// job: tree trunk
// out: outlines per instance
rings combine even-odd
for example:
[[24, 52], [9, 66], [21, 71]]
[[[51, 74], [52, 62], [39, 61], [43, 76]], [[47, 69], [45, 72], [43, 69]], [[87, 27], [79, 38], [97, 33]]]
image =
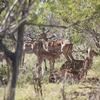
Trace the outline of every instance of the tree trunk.
[[[0, 48], [7, 56], [11, 61], [12, 63], [10, 67], [10, 75], [8, 84], [6, 94], [4, 97], [4, 100], [14, 100], [15, 98], [15, 93], [17, 78], [18, 76], [19, 66], [22, 55], [23, 42], [24, 30], [25, 20], [21, 25], [19, 22], [19, 26], [17, 32], [18, 37], [17, 40], [17, 45], [14, 53], [7, 49], [5, 45], [2, 43], [2, 38], [4, 37], [0, 38]], [[21, 8], [21, 12], [19, 14], [19, 18], [21, 18], [20, 21], [24, 19], [26, 16], [28, 12], [29, 8], [31, 4], [31, 0], [29, 0], [29, 4], [28, 6], [27, 4], [28, 2], [25, 0], [20, 1], [22, 0], [18, 0], [18, 1], [22, 7]]]
[[22, 53], [23, 41], [23, 35], [24, 27], [24, 23], [19, 27], [18, 32], [17, 46], [15, 53], [13, 55], [12, 65], [11, 68], [10, 77], [8, 85], [7, 92], [5, 100], [14, 100], [15, 96], [15, 92], [17, 77], [18, 75], [19, 65], [21, 58]]

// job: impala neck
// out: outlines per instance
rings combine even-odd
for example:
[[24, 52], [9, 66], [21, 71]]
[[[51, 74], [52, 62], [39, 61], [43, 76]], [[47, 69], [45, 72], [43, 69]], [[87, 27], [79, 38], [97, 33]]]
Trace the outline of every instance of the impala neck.
[[48, 38], [44, 38], [44, 44], [46, 49], [48, 49]]
[[88, 57], [86, 59], [85, 63], [85, 67], [90, 69], [92, 65], [93, 61], [93, 57], [91, 53], [92, 52], [88, 50]]
[[93, 58], [91, 51], [91, 48], [89, 48], [88, 51], [88, 58], [91, 59]]
[[88, 53], [88, 58], [91, 59], [93, 58], [91, 54], [92, 53]]
[[53, 55], [53, 59], [56, 59], [63, 53], [59, 52], [56, 54], [51, 54]]
[[48, 42], [48, 38], [43, 39]]

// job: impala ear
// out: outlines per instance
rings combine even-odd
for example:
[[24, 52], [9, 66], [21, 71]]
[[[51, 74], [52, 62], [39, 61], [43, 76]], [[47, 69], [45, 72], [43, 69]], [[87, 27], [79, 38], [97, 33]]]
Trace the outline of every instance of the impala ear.
[[44, 32], [47, 33], [51, 30], [47, 30], [47, 31]]
[[50, 37], [47, 38], [49, 39], [51, 39], [58, 36], [55, 34], [54, 34]]
[[54, 37], [57, 37], [57, 35], [55, 34], [51, 35]]
[[43, 33], [45, 32], [45, 28], [42, 29]]
[[89, 53], [92, 49], [92, 47], [89, 47], [88, 50]]

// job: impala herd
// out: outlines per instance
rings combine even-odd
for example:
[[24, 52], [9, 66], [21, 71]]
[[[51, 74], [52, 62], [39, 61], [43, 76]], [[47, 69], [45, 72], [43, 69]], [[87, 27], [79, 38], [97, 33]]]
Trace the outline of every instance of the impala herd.
[[93, 61], [93, 57], [98, 55], [98, 53], [93, 50], [92, 51], [90, 47], [88, 50], [88, 56], [83, 60], [75, 60], [75, 58], [73, 62], [66, 61], [64, 64], [62, 64], [59, 71], [56, 71], [52, 73], [49, 77], [49, 82], [59, 82], [63, 80], [64, 77], [67, 81], [72, 81], [73, 80], [78, 82], [80, 80], [87, 75], [88, 70], [91, 68]]
[[[38, 39], [34, 40], [26, 41], [24, 41], [23, 48], [23, 57], [22, 59], [24, 63], [24, 57], [25, 53], [29, 53], [30, 54], [34, 53], [37, 57], [38, 63], [38, 67], [41, 68], [43, 60], [47, 59], [48, 60], [50, 65], [50, 69], [49, 82], [54, 82], [52, 83], [63, 81], [63, 80], [70, 81], [75, 80], [73, 81], [78, 81], [80, 80], [87, 75], [88, 70], [91, 68], [93, 60], [93, 57], [98, 55], [99, 54], [90, 48], [88, 50], [88, 55], [86, 59], [82, 60], [77, 60], [73, 58], [72, 54], [73, 48], [73, 44], [70, 40], [62, 39], [57, 39], [49, 41], [47, 37], [47, 32], [49, 32], [49, 30], [45, 31], [44, 27], [43, 29], [43, 33], [38, 36]], [[55, 61], [62, 53], [66, 59], [66, 62], [62, 64], [59, 70], [58, 71], [54, 71], [54, 65]], [[0, 61], [2, 61], [2, 58], [6, 58], [4, 54], [0, 54]], [[46, 63], [45, 66], [46, 68]]]

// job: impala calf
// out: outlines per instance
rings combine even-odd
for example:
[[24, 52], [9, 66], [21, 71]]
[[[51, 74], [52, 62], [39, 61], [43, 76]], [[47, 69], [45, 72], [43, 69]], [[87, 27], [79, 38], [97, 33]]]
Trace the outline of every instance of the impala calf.
[[88, 50], [88, 57], [84, 60], [74, 60], [73, 62], [69, 62], [67, 61], [61, 66], [60, 71], [57, 71], [51, 74], [49, 78], [49, 81], [52, 82], [56, 82], [60, 80], [61, 81], [64, 79], [68, 80], [67, 81], [71, 80], [78, 81], [82, 79], [84, 77], [86, 77], [88, 70], [91, 68], [93, 60], [93, 57], [98, 55], [99, 54], [90, 48]]
[[60, 70], [64, 69], [71, 70], [79, 70], [85, 66], [87, 66], [88, 69], [90, 69], [92, 65], [93, 61], [93, 57], [98, 55], [99, 54], [90, 48], [88, 50], [88, 55], [86, 59], [84, 60], [73, 60], [73, 62], [69, 62], [67, 61], [63, 64], [62, 65], [60, 68]]
[[82, 67], [77, 70], [76, 69], [74, 70], [70, 69], [72, 70], [68, 69], [63, 69], [52, 73], [49, 77], [49, 82], [57, 82], [60, 81], [58, 82], [65, 80], [68, 82], [73, 82], [71, 81], [78, 82], [83, 78], [86, 77], [88, 69], [89, 69], [89, 65], [86, 63], [88, 63], [88, 59], [85, 59], [87, 60], [83, 62], [84, 64]]
[[82, 79], [84, 75], [84, 71], [83, 70], [79, 71], [75, 71], [63, 70], [58, 70], [60, 71], [56, 71], [50, 74], [49, 78], [49, 82], [54, 83], [60, 82], [64, 80], [68, 82], [71, 82], [71, 84], [74, 80], [74, 82], [78, 82]]
[[66, 62], [61, 65], [60, 70], [66, 69], [69, 70], [80, 70], [82, 67], [83, 69], [83, 67], [85, 63], [85, 61], [83, 60], [74, 60], [73, 63], [71, 62], [66, 61]]

